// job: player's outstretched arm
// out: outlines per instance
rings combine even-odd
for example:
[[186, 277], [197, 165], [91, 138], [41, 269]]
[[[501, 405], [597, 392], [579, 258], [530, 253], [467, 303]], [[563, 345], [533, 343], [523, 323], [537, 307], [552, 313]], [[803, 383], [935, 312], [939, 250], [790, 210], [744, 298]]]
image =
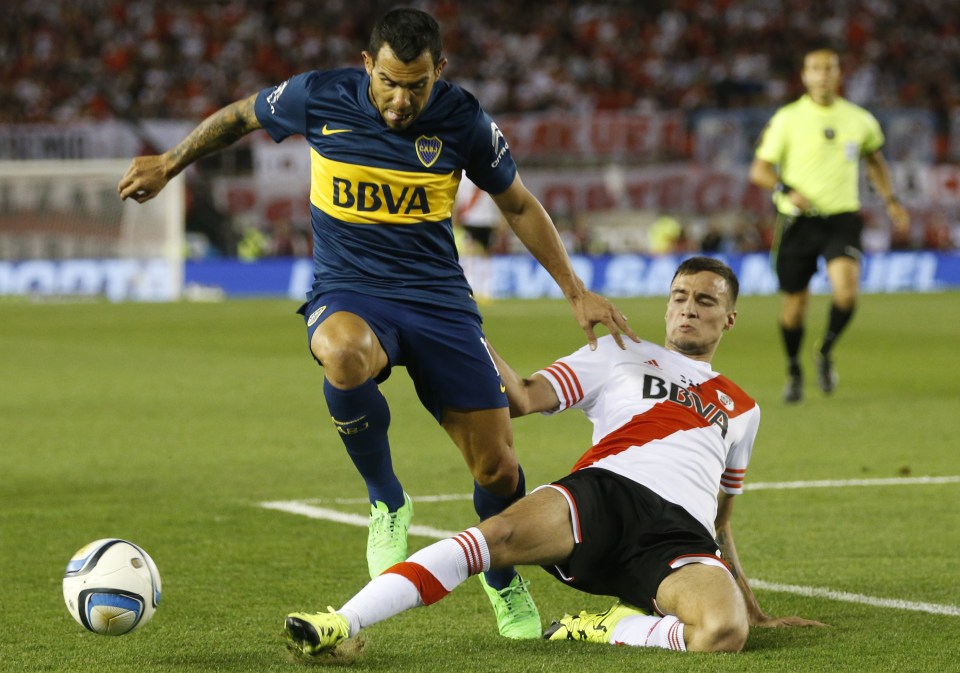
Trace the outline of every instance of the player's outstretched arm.
[[500, 374], [508, 399], [511, 417], [517, 417], [539, 412], [555, 410], [559, 405], [559, 399], [553, 387], [541, 376], [535, 376], [531, 378], [522, 378], [496, 351], [488, 341], [486, 345], [491, 356]]
[[766, 614], [761, 608], [744, 572], [738, 556], [732, 533], [731, 520], [734, 496], [721, 492], [718, 497], [718, 511], [715, 524], [717, 540], [723, 558], [730, 568], [745, 600], [751, 626], [770, 627], [803, 626], [827, 626], [818, 621], [795, 616], [781, 617], [773, 617]]
[[557, 283], [570, 303], [576, 320], [583, 330], [592, 349], [596, 348], [597, 337], [594, 331], [594, 325], [603, 324], [620, 347], [625, 348], [621, 336], [625, 335], [636, 342], [641, 341], [629, 326], [623, 313], [607, 299], [586, 289], [582, 281], [576, 274], [558, 233], [550, 217], [537, 199], [525, 188], [518, 174], [509, 188], [505, 192], [492, 196], [509, 225], [526, 248], [551, 275]]
[[245, 135], [261, 127], [254, 111], [254, 105], [257, 94], [227, 105], [208, 117], [175, 147], [160, 155], [143, 156], [134, 158], [118, 185], [118, 192], [122, 200], [130, 198], [142, 203], [155, 197], [171, 179], [196, 160], [231, 145]]

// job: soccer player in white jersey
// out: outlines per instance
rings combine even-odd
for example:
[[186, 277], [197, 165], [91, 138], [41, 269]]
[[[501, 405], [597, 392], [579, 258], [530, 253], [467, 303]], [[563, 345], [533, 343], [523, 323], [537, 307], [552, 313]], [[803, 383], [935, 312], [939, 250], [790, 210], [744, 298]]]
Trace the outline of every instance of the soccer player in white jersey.
[[371, 625], [407, 609], [436, 602], [472, 575], [501, 565], [537, 564], [568, 585], [590, 593], [614, 596], [620, 600], [606, 612], [567, 616], [550, 626], [543, 636], [551, 640], [578, 640], [695, 651], [741, 651], [751, 626], [807, 626], [821, 623], [797, 617], [772, 618], [762, 610], [744, 574], [734, 544], [731, 526], [733, 496], [740, 494], [759, 423], [759, 409], [755, 401], [731, 381], [713, 370], [710, 363], [724, 333], [735, 326], [738, 281], [731, 269], [717, 259], [695, 257], [682, 262], [672, 280], [666, 314], [665, 346], [643, 341], [619, 349], [610, 337], [601, 338], [596, 352], [584, 347], [524, 380], [492, 351], [506, 387], [512, 416], [581, 409], [594, 424], [593, 446], [580, 458], [569, 475], [530, 494], [501, 513], [457, 535], [429, 546], [382, 573], [337, 611], [290, 614], [284, 626], [293, 648], [309, 656], [323, 653]]

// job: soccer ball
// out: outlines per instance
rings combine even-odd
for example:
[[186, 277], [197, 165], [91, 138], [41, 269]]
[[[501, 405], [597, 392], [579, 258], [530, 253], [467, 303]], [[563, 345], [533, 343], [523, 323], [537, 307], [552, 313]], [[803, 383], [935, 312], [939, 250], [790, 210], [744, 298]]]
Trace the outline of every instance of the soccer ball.
[[98, 634], [121, 635], [131, 632], [145, 624], [152, 618], [161, 597], [161, 581], [157, 567], [149, 555], [137, 545], [121, 539], [107, 538], [89, 543], [76, 552], [68, 564], [63, 579], [63, 595], [68, 610], [75, 620], [87, 629]]

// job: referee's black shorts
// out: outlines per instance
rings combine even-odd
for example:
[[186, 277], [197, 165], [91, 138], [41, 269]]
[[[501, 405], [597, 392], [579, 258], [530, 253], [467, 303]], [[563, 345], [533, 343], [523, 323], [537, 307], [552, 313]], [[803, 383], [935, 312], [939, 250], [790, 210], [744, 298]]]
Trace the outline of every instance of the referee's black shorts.
[[576, 543], [568, 563], [561, 566], [544, 566], [545, 570], [567, 584], [587, 593], [617, 597], [631, 604], [654, 613], [657, 590], [664, 578], [687, 562], [708, 563], [724, 566], [717, 544], [705, 527], [683, 508], [665, 500], [649, 489], [629, 479], [600, 468], [586, 468], [573, 473], [547, 487], [556, 489], [566, 496], [571, 507]]
[[828, 262], [835, 258], [845, 256], [859, 261], [862, 256], [862, 242], [863, 220], [860, 212], [848, 212], [825, 216], [801, 216], [792, 217], [781, 214], [777, 216], [777, 232], [778, 240], [774, 250], [776, 271], [781, 291], [791, 293], [803, 291], [817, 270], [817, 259], [821, 256]]

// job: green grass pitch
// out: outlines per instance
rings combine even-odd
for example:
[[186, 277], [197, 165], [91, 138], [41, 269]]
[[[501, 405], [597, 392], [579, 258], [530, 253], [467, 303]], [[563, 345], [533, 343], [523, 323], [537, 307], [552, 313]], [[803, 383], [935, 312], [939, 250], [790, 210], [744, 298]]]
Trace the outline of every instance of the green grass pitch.
[[[302, 669], [286, 655], [279, 632], [286, 612], [340, 605], [365, 582], [364, 529], [262, 508], [263, 501], [319, 499], [346, 512], [363, 513], [363, 505], [333, 503], [365, 492], [329, 423], [321, 392], [321, 371], [310, 359], [294, 301], [233, 301], [217, 304], [5, 303], [0, 313], [0, 671], [270, 672]], [[749, 490], [738, 500], [733, 527], [747, 574], [764, 582], [953, 608], [944, 614], [758, 588], [760, 602], [770, 614], [797, 614], [828, 622], [829, 629], [754, 630], [743, 654], [695, 655], [574, 643], [512, 642], [499, 639], [480, 584], [472, 580], [440, 604], [401, 615], [364, 633], [365, 649], [347, 669], [352, 671], [567, 672], [630, 670], [726, 672], [949, 671], [960, 667], [960, 483]], [[804, 354], [809, 370], [806, 402], [787, 409], [778, 400], [784, 379], [774, 297], [742, 297], [737, 327], [725, 337], [714, 365], [757, 397], [764, 415], [747, 483], [960, 476], [960, 293], [867, 296], [835, 355], [841, 383], [834, 397], [824, 398], [813, 384], [812, 352], [826, 316], [826, 297], [813, 299]], [[85, 542], [109, 535], [131, 539], [148, 550], [159, 566], [165, 589], [154, 621], [135, 634], [116, 639], [87, 633], [67, 615], [59, 588], [66, 561]], [[383, 386], [392, 408], [395, 467], [411, 495], [469, 494], [470, 478], [456, 450], [418, 402], [401, 368]], [[487, 336], [519, 371], [527, 374], [584, 343], [563, 301], [501, 301], [484, 307]], [[531, 487], [562, 475], [589, 444], [589, 427], [583, 416], [571, 411], [555, 418], [531, 417], [515, 422], [515, 443]], [[536, 568], [525, 569], [545, 622], [568, 611], [606, 607], [610, 601], [570, 591]], [[475, 522], [469, 500], [419, 503], [414, 523], [457, 531]], [[661, 342], [665, 300], [618, 299], [639, 335]], [[414, 549], [432, 540], [415, 536]]]

